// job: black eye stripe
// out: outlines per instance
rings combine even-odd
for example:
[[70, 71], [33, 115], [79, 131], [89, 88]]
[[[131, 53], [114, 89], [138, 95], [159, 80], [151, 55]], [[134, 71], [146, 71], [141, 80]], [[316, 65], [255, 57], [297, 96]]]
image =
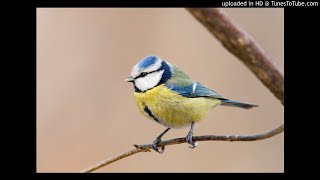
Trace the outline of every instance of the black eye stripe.
[[148, 75], [150, 73], [144, 72], [143, 72], [139, 75], [142, 77], [144, 77]]
[[138, 79], [138, 78], [147, 76], [149, 74], [160, 71], [160, 69], [157, 70], [149, 72], [143, 72], [141, 73], [136, 77], [133, 79]]

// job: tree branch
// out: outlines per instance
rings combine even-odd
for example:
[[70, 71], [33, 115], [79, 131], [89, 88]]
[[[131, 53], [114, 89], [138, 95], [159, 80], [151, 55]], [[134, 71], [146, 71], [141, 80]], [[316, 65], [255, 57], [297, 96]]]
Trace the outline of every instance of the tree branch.
[[[206, 27], [223, 45], [227, 49], [242, 61], [259, 79], [284, 105], [284, 77], [283, 72], [266, 54], [260, 46], [255, 42], [253, 38], [238, 26], [219, 9], [215, 8], [188, 8], [188, 11]], [[266, 139], [276, 135], [284, 131], [284, 123], [277, 128], [261, 134], [251, 135], [218, 135], [196, 136], [193, 137], [193, 141], [253, 141]], [[136, 148], [109, 159], [100, 162], [91, 167], [81, 171], [86, 173], [91, 172], [114, 162], [137, 153], [150, 151], [153, 145], [149, 144], [143, 145], [134, 145]], [[159, 146], [163, 147], [176, 144], [186, 143], [186, 138], [178, 138], [160, 142]]]
[[[284, 127], [283, 123], [282, 125], [281, 125], [277, 128], [267, 132], [261, 134], [251, 135], [213, 135], [197, 136], [193, 136], [193, 140], [196, 141], [231, 141], [229, 142], [236, 141], [253, 141], [266, 139], [276, 135], [282, 132]], [[88, 173], [98, 169], [102, 167], [112, 163], [129, 156], [142, 152], [150, 152], [150, 149], [152, 149], [152, 145], [150, 144], [147, 144], [143, 145], [134, 145], [136, 148], [118, 155], [114, 157], [100, 162], [80, 172], [84, 173]], [[159, 142], [159, 147], [163, 147], [176, 144], [186, 143], [186, 139], [185, 137], [183, 138], [178, 138]]]
[[243, 30], [224, 13], [221, 9], [217, 8], [187, 8], [188, 11], [210, 31], [223, 45], [227, 49], [242, 61], [260, 80], [284, 105], [284, 77], [283, 72], [271, 59], [264, 51], [256, 41], [247, 33]]

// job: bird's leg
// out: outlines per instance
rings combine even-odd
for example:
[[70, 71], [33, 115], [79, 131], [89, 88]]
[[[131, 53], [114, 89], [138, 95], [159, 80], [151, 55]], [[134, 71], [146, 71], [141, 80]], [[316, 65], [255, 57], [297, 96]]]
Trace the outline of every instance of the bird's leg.
[[191, 145], [192, 146], [188, 146], [193, 149], [194, 148], [196, 147], [197, 143], [192, 140], [193, 136], [193, 130], [195, 123], [193, 122], [192, 121], [190, 130], [186, 138], [187, 143]]
[[171, 129], [172, 128], [167, 128], [165, 131], [158, 135], [154, 141], [152, 143], [152, 148], [157, 152], [161, 154], [164, 152], [165, 148], [166, 147], [158, 147], [158, 145], [161, 141], [161, 137]]

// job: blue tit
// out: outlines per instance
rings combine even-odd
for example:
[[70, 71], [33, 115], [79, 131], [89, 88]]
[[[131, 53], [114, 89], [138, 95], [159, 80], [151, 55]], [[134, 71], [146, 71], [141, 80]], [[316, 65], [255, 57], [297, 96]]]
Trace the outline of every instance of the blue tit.
[[232, 100], [225, 98], [213, 90], [192, 79], [182, 70], [176, 66], [155, 56], [147, 56], [138, 62], [133, 68], [130, 77], [126, 81], [132, 83], [134, 88], [134, 95], [137, 106], [142, 114], [149, 119], [167, 127], [167, 129], [156, 137], [156, 139], [151, 143], [154, 150], [160, 153], [164, 152], [164, 147], [158, 147], [159, 142], [161, 142], [161, 137], [172, 128], [179, 128], [187, 126], [191, 127], [186, 137], [186, 142], [192, 146], [189, 147], [194, 148], [196, 145], [192, 138], [194, 125], [202, 120], [209, 110], [218, 105], [244, 108], [245, 109], [249, 109], [258, 105], [250, 104]]

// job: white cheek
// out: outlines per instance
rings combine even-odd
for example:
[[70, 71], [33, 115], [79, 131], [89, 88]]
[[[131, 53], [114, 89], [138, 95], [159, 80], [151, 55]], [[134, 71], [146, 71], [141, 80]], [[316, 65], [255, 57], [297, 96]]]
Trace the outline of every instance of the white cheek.
[[144, 91], [150, 89], [154, 87], [158, 84], [161, 79], [162, 75], [164, 71], [165, 70], [160, 70], [162, 71], [152, 73], [147, 75], [147, 76], [136, 79], [135, 82], [136, 87], [142, 91]]

